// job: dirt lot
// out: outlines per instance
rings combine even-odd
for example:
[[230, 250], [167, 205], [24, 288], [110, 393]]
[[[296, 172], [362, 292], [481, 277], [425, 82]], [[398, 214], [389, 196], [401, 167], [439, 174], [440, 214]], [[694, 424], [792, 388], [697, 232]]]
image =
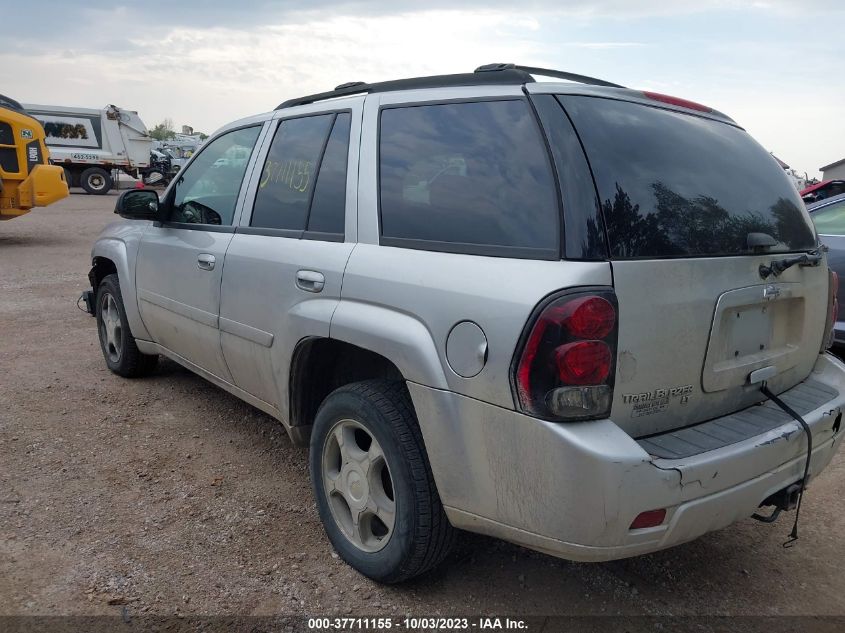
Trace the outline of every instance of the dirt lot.
[[75, 194], [63, 202], [0, 225], [0, 614], [178, 614], [572, 614], [688, 614], [845, 615], [845, 547], [845, 458], [840, 453], [805, 498], [800, 544], [791, 550], [780, 547], [789, 532], [789, 518], [768, 526], [749, 520], [691, 543], [656, 555], [605, 564], [578, 564], [561, 561], [487, 538], [465, 535], [451, 558], [434, 574], [401, 587], [380, 587], [355, 573], [335, 557], [321, 528], [310, 492], [305, 450], [293, 448], [281, 427], [267, 416], [168, 361], [149, 379], [128, 381], [107, 372], [97, 343], [94, 320], [76, 308], [77, 297], [86, 286], [90, 246], [102, 226], [113, 219], [114, 196], [98, 197]]

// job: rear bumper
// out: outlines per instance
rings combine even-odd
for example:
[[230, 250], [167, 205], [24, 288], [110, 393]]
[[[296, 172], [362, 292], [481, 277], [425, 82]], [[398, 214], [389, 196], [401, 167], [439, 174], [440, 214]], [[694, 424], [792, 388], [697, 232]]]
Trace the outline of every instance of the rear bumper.
[[[601, 561], [647, 553], [682, 543], [752, 515], [764, 498], [801, 479], [806, 455], [806, 440], [797, 422], [787, 422], [769, 431], [726, 446], [680, 459], [657, 458], [651, 455], [610, 420], [564, 424], [549, 423], [448, 392], [409, 383], [440, 495], [452, 523], [457, 527], [502, 538], [541, 551], [572, 560]], [[832, 388], [836, 395], [804, 416], [815, 438], [810, 477], [817, 475], [827, 466], [842, 441], [843, 430], [834, 431], [835, 422], [845, 407], [845, 365], [828, 355], [820, 356], [811, 378]], [[640, 512], [662, 508], [668, 509], [663, 526], [630, 531], [631, 522]]]

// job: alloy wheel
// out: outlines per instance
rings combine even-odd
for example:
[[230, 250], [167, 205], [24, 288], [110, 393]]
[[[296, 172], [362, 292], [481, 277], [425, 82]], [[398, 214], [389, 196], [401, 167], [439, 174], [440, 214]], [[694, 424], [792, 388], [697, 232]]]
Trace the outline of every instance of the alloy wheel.
[[332, 517], [346, 537], [358, 548], [366, 552], [375, 552], [385, 548], [394, 530], [396, 507], [392, 479], [383, 450], [374, 436], [360, 423], [351, 419], [343, 419], [336, 423], [328, 435], [323, 447], [322, 464], [323, 483]]
[[110, 293], [104, 293], [101, 299], [100, 306], [100, 336], [102, 345], [109, 360], [113, 363], [118, 363], [121, 357], [123, 345], [123, 333], [121, 321], [116, 301]]

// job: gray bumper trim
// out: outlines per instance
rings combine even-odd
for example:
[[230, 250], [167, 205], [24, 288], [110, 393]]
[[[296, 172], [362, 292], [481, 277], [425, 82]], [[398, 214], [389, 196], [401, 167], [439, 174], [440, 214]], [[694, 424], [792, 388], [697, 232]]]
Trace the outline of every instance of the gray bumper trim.
[[[681, 429], [638, 440], [638, 444], [652, 456], [668, 459], [678, 459], [688, 457], [736, 443], [766, 432], [790, 422], [793, 418], [769, 403], [753, 406], [726, 416]], [[806, 380], [780, 395], [781, 399], [803, 416], [839, 396], [835, 390], [827, 385], [811, 380]]]

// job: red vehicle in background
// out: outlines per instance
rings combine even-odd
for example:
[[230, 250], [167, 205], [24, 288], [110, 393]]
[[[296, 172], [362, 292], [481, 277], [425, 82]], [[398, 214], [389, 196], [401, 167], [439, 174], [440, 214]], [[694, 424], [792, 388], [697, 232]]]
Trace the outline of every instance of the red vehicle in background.
[[845, 193], [845, 180], [837, 179], [833, 179], [820, 182], [810, 186], [800, 191], [801, 198], [807, 203], [817, 202], [827, 198]]

